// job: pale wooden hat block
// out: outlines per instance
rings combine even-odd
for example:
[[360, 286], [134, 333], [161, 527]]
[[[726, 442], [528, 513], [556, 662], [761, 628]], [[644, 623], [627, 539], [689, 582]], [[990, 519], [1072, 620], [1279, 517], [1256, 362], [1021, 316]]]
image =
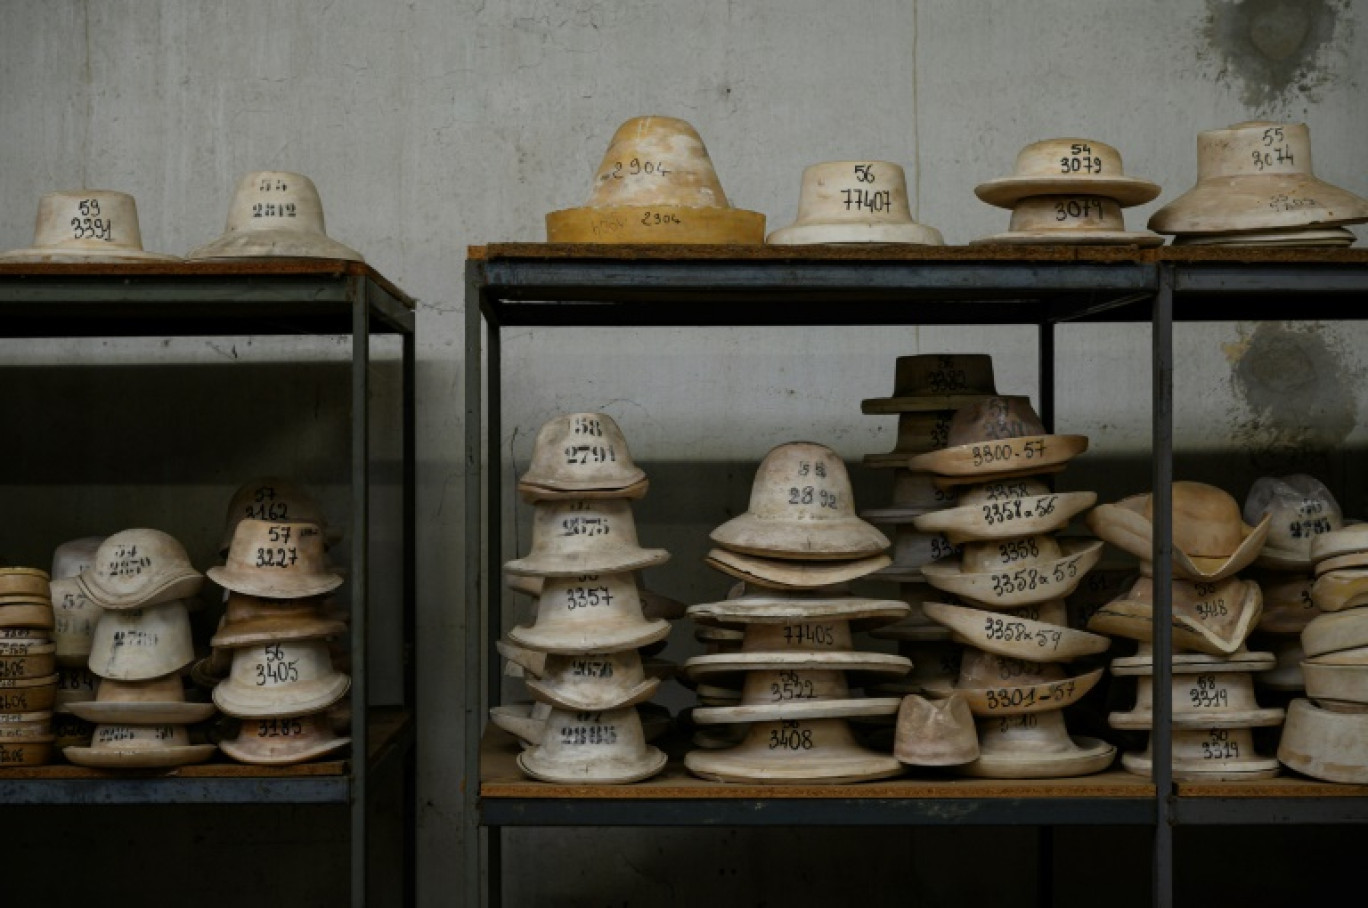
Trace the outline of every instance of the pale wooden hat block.
[[866, 626], [879, 626], [910, 616], [913, 607], [900, 600], [878, 599], [828, 593], [824, 591], [779, 593], [758, 588], [746, 591], [743, 595], [718, 602], [700, 604], [688, 607], [687, 614], [696, 621], [706, 624], [771, 624], [786, 625], [795, 622], [824, 621], [828, 623], [857, 621]]
[[1120, 205], [1115, 200], [1099, 195], [1067, 194], [1042, 194], [1021, 199], [1013, 209], [1008, 231], [971, 241], [971, 245], [1003, 244], [1008, 245], [1032, 245], [1053, 244], [1076, 245], [1125, 245], [1147, 247], [1163, 245], [1164, 237], [1148, 231], [1126, 231]]
[[45, 633], [55, 628], [55, 616], [53, 607], [49, 597], [38, 600], [16, 600], [0, 603], [0, 630], [10, 633], [16, 631], [28, 629], [43, 632], [44, 639], [51, 639], [51, 633]]
[[904, 171], [899, 165], [888, 162], [837, 161], [810, 165], [804, 169], [797, 218], [793, 224], [770, 233], [765, 242], [774, 245], [793, 245], [823, 243], [895, 243], [921, 245], [944, 245], [939, 230], [915, 223], [911, 217]]
[[1311, 547], [1316, 537], [1339, 530], [1343, 525], [1342, 512], [1332, 493], [1321, 481], [1307, 474], [1293, 474], [1282, 477], [1262, 476], [1254, 482], [1246, 496], [1242, 514], [1246, 524], [1257, 524], [1264, 514], [1273, 515], [1269, 535], [1255, 563], [1260, 567], [1282, 571], [1305, 571], [1312, 567]]
[[[1203, 582], [1213, 582], [1227, 578], [1253, 563], [1263, 546], [1271, 525], [1271, 516], [1266, 515], [1256, 527], [1244, 524], [1238, 505], [1228, 493], [1208, 484], [1181, 481], [1173, 483], [1173, 570], [1175, 579]], [[1152, 554], [1152, 494], [1145, 493], [1125, 498], [1113, 504], [1100, 504], [1088, 513], [1085, 523], [1097, 536], [1140, 559], [1142, 573], [1149, 573]]]
[[87, 662], [93, 641], [93, 634], [101, 609], [83, 593], [74, 577], [51, 581], [51, 593], [54, 618], [53, 637], [56, 647], [56, 657], [59, 664], [84, 666]]
[[70, 713], [93, 723], [153, 725], [194, 723], [207, 720], [215, 714], [215, 706], [211, 703], [186, 702], [179, 672], [164, 677], [142, 681], [124, 682], [108, 679], [101, 679], [95, 700], [69, 702], [65, 705]]
[[660, 682], [658, 678], [647, 678], [639, 654], [635, 649], [618, 652], [567, 656], [547, 654], [543, 673], [539, 677], [526, 679], [526, 686], [534, 699], [564, 710], [595, 712], [633, 706], [650, 699], [657, 692]]
[[36, 736], [51, 734], [53, 714], [51, 710], [19, 713], [0, 712], [0, 740], [28, 740]]
[[260, 718], [241, 722], [237, 735], [219, 741], [219, 747], [227, 756], [239, 762], [256, 765], [296, 765], [336, 754], [350, 745], [350, 738], [336, 735], [325, 712], [290, 718]]
[[0, 770], [11, 767], [47, 765], [50, 761], [54, 747], [55, 736], [49, 734], [26, 740], [0, 740]]
[[1358, 238], [1350, 229], [1339, 227], [1329, 227], [1321, 228], [1309, 227], [1304, 228], [1282, 228], [1201, 234], [1176, 234], [1173, 239], [1172, 246], [1220, 246], [1231, 245], [1269, 247], [1293, 247], [1332, 248], [1352, 246]]
[[547, 718], [541, 743], [527, 748], [518, 755], [517, 762], [524, 773], [538, 780], [563, 783], [612, 784], [633, 782], [653, 776], [663, 769], [667, 759], [664, 753], [646, 742], [641, 720], [635, 706], [600, 712], [575, 712], [553, 708]]
[[837, 784], [885, 778], [901, 774], [904, 768], [894, 757], [863, 748], [855, 740], [845, 719], [814, 719], [797, 721], [758, 722], [751, 725], [741, 744], [727, 750], [691, 751], [685, 757], [685, 768], [702, 778], [726, 782], [758, 782], [768, 784], [799, 784], [810, 782]]
[[1308, 657], [1313, 658], [1336, 652], [1368, 646], [1368, 608], [1357, 607], [1340, 611], [1320, 614], [1307, 624], [1301, 635], [1301, 641]]
[[[959, 490], [959, 502], [957, 506], [927, 513], [912, 520], [917, 530], [944, 534], [954, 545], [972, 541], [1016, 538], [1053, 532], [1065, 528], [1071, 519], [1094, 505], [1097, 497], [1095, 492], [1074, 492], [1054, 493], [1038, 480], [1023, 479], [1015, 482], [996, 482], [964, 487]], [[1015, 495], [1019, 491], [1029, 491], [1028, 495]]]
[[1301, 662], [1301, 667], [1305, 683], [1306, 695], [1322, 707], [1336, 711], [1368, 711], [1368, 657], [1356, 664], [1335, 663], [1323, 661], [1336, 658], [1337, 654]]
[[[1171, 685], [1173, 728], [1178, 729], [1249, 728], [1279, 725], [1283, 720], [1286, 711], [1278, 707], [1259, 708], [1255, 695], [1252, 675], [1247, 671], [1206, 671], [1210, 666], [1184, 666], [1174, 665]], [[1111, 727], [1126, 730], [1149, 729], [1153, 727], [1153, 676], [1145, 675], [1137, 678], [1136, 705], [1130, 712], [1112, 712], [1107, 719]]]
[[334, 669], [326, 642], [316, 639], [277, 642], [234, 649], [230, 676], [213, 688], [213, 701], [222, 712], [240, 719], [271, 718], [293, 718], [324, 710], [341, 700], [350, 688], [351, 680], [349, 676]]
[[93, 564], [77, 576], [78, 583], [86, 596], [104, 609], [132, 609], [196, 596], [202, 587], [204, 575], [194, 569], [182, 544], [168, 534], [156, 529], [134, 528], [116, 533], [106, 538], [98, 548]]
[[925, 603], [923, 607], [927, 614], [951, 629], [957, 642], [997, 655], [1040, 662], [1066, 662], [1080, 657], [1104, 652], [1110, 647], [1110, 640], [1104, 636], [1070, 628], [1065, 625], [993, 613], [974, 608], [936, 603]]
[[1353, 522], [1330, 532], [1316, 535], [1311, 542], [1310, 556], [1313, 563], [1317, 564], [1328, 559], [1358, 552], [1368, 551], [1368, 522]]
[[1350, 784], [1368, 784], [1368, 713], [1337, 712], [1320, 707], [1306, 699], [1295, 699], [1289, 705], [1287, 718], [1279, 742], [1277, 757], [1281, 763], [1298, 772], [1322, 780]]
[[60, 673], [55, 673], [49, 676], [31, 679], [15, 680], [0, 680], [0, 711], [11, 712], [26, 712], [56, 709], [56, 702]]
[[50, 576], [46, 570], [30, 567], [10, 566], [0, 568], [0, 602], [7, 603], [11, 602], [50, 601]]
[[[683, 618], [687, 606], [682, 602], [645, 587], [638, 574], [635, 578], [638, 587], [644, 616], [650, 620]], [[538, 599], [543, 586], [543, 578], [538, 576], [505, 574], [506, 586], [511, 590]]]
[[[1174, 729], [1172, 735], [1172, 778], [1178, 781], [1235, 781], [1273, 778], [1279, 774], [1278, 759], [1260, 756], [1255, 750], [1251, 728], [1246, 727], [1212, 728]], [[1123, 753], [1121, 764], [1128, 772], [1151, 778], [1153, 745], [1151, 740], [1143, 752]]]
[[906, 674], [911, 668], [911, 661], [904, 657], [887, 653], [864, 651], [828, 651], [797, 650], [788, 652], [765, 651], [757, 652], [730, 652], [697, 655], [685, 661], [685, 671], [695, 680], [708, 679], [742, 672], [823, 670], [863, 672], [873, 674], [898, 676]]
[[32, 246], [0, 254], [0, 263], [113, 263], [179, 260], [176, 256], [143, 251], [135, 199], [127, 193], [106, 190], [81, 189], [46, 193], [40, 198], [36, 220], [34, 240]]
[[990, 610], [1002, 611], [1066, 597], [1074, 591], [1083, 578], [1101, 559], [1102, 542], [1098, 540], [1058, 539], [1061, 558], [1045, 559], [1027, 555], [997, 569], [966, 573], [962, 564], [928, 564], [923, 569], [927, 582], [966, 601]]
[[1195, 187], [1162, 207], [1150, 217], [1148, 227], [1161, 233], [1180, 234], [1230, 233], [1235, 231], [1337, 226], [1368, 221], [1368, 200], [1316, 178], [1312, 171], [1310, 137], [1306, 124], [1248, 121], [1225, 128], [1202, 131], [1198, 135], [1198, 177]]
[[[1175, 580], [1170, 588], [1172, 642], [1177, 649], [1201, 652], [1216, 656], [1230, 655], [1242, 647], [1262, 615], [1262, 596], [1258, 584], [1234, 576], [1223, 580], [1204, 583]], [[1087, 621], [1089, 630], [1149, 643], [1153, 635], [1154, 586], [1151, 577], [1140, 576], [1123, 595], [1097, 608]]]
[[519, 484], [532, 494], [539, 490], [549, 493], [575, 493], [598, 492], [611, 493], [618, 498], [636, 498], [645, 493], [646, 474], [633, 461], [624, 435], [618, 423], [605, 412], [578, 412], [559, 415], [544, 423], [538, 430], [528, 468], [519, 478]]
[[12, 642], [6, 645], [0, 645], [0, 679], [11, 680], [29, 680], [51, 676], [57, 671], [56, 650], [55, 644], [34, 642], [26, 643]]
[[630, 501], [620, 499], [538, 502], [534, 507], [531, 550], [525, 557], [505, 562], [505, 573], [550, 577], [573, 577], [584, 574], [606, 574], [637, 570], [662, 564], [669, 560], [669, 553], [663, 549], [646, 549], [639, 545]]
[[1313, 577], [1317, 578], [1332, 573], [1360, 569], [1368, 567], [1368, 552], [1351, 552], [1345, 554], [1324, 558], [1314, 564]]
[[980, 754], [977, 759], [954, 769], [957, 774], [986, 778], [1012, 779], [1073, 777], [1099, 772], [1109, 768], [1115, 759], [1116, 747], [1096, 738], [1069, 735], [1061, 712], [1057, 710], [1006, 717], [979, 718], [976, 722]]
[[732, 577], [760, 587], [779, 590], [805, 590], [826, 587], [866, 577], [891, 564], [891, 558], [883, 553], [843, 560], [803, 561], [748, 555], [722, 548], [712, 548], [705, 557], [706, 564]]
[[276, 600], [230, 592], [223, 620], [210, 642], [212, 647], [229, 649], [242, 646], [285, 640], [339, 637], [347, 632], [347, 624], [343, 621], [323, 617], [321, 613], [322, 597]]
[[1315, 579], [1312, 589], [1312, 598], [1317, 607], [1324, 612], [1331, 613], [1357, 608], [1368, 605], [1368, 568], [1336, 570], [1323, 574]]
[[671, 625], [665, 619], [647, 620], [642, 612], [641, 599], [635, 579], [629, 572], [575, 577], [549, 577], [544, 581], [534, 624], [518, 625], [508, 632], [507, 639], [516, 645], [543, 652], [567, 655], [614, 652], [637, 649], [663, 639], [669, 634]]
[[1025, 396], [994, 396], [979, 401], [957, 411], [949, 426], [947, 447], [915, 456], [908, 460], [908, 469], [933, 473], [959, 484], [976, 484], [1011, 477], [1056, 472], [1087, 448], [1087, 437], [1079, 435], [1049, 435]]
[[979, 745], [974, 720], [963, 698], [953, 694], [943, 699], [933, 700], [914, 694], [904, 697], [899, 708], [894, 739], [894, 756], [903, 764], [919, 766], [954, 766], [978, 759]]
[[814, 442], [789, 442], [772, 448], [764, 457], [754, 477], [748, 511], [714, 529], [709, 535], [714, 543], [735, 552], [770, 558], [804, 560], [846, 560], [880, 554], [891, 545], [888, 539], [870, 524], [856, 516], [850, 479], [843, 460], [831, 448]]
[[102, 611], [94, 629], [88, 663], [90, 670], [100, 677], [123, 681], [143, 681], [168, 675], [189, 665], [195, 657], [188, 611], [183, 600], [173, 600], [141, 608]]
[[290, 599], [319, 597], [336, 590], [346, 580], [329, 566], [325, 553], [324, 532], [320, 525], [299, 521], [274, 521], [245, 518], [237, 523], [224, 566], [209, 567], [207, 577], [228, 591], [269, 599]]
[[213, 744], [191, 744], [186, 726], [177, 724], [138, 725], [124, 724], [101, 724], [96, 726], [89, 747], [66, 747], [62, 753], [68, 761], [83, 766], [101, 768], [159, 768], [185, 765], [203, 762], [211, 757], [218, 748]]
[[903, 412], [898, 415], [897, 432], [895, 446], [891, 451], [864, 455], [863, 464], [871, 468], [905, 468], [910, 456], [944, 447], [954, 410]]
[[625, 121], [615, 133], [596, 173], [593, 192], [586, 206], [550, 212], [546, 216], [547, 241], [554, 243], [666, 243], [763, 244], [766, 218], [761, 213], [731, 208], [701, 138], [692, 125], [675, 117], [641, 116]]
[[970, 686], [965, 682], [963, 670], [954, 691], [963, 696], [976, 717], [988, 718], [1040, 713], [1058, 710], [1075, 703], [1090, 691], [1102, 677], [1103, 670], [1098, 668], [1077, 676], [1036, 682], [1002, 681], [995, 686]]
[[219, 544], [219, 555], [226, 555], [232, 543], [237, 524], [245, 519], [312, 523], [323, 528], [325, 547], [340, 541], [341, 535], [329, 528], [321, 508], [315, 498], [291, 480], [276, 476], [257, 476], [243, 483], [235, 490], [226, 509], [223, 529]]
[[218, 238], [191, 251], [187, 257], [192, 260], [233, 258], [284, 257], [305, 257], [365, 261], [359, 252], [327, 236], [320, 195], [314, 183], [306, 175], [290, 172], [265, 170], [247, 173], [239, 179], [230, 205], [225, 233]]
[[[1222, 672], [1226, 671], [1237, 672], [1244, 671], [1257, 672], [1272, 669], [1276, 664], [1276, 658], [1270, 652], [1253, 652], [1243, 647], [1228, 655], [1217, 655], [1195, 652], [1185, 652], [1175, 651], [1171, 657], [1174, 666], [1194, 667], [1201, 666], [1210, 671]], [[1153, 674], [1153, 648], [1151, 642], [1140, 642], [1134, 655], [1118, 657], [1111, 661], [1110, 670], [1115, 676], [1140, 676]]]
[[894, 389], [892, 397], [864, 399], [861, 403], [861, 412], [867, 415], [882, 415], [934, 411], [954, 411], [996, 394], [991, 358], [988, 354], [951, 354], [939, 353], [901, 356], [896, 359]]
[[1094, 139], [1071, 137], [1062, 137], [1043, 140], [1027, 145], [1018, 153], [1012, 176], [990, 180], [975, 187], [975, 194], [983, 201], [999, 207], [1013, 208], [1024, 198], [1043, 195], [1088, 195], [1105, 197], [1127, 207], [1150, 201], [1160, 195], [1160, 187], [1153, 182], [1125, 175], [1120, 154], [1115, 147]]

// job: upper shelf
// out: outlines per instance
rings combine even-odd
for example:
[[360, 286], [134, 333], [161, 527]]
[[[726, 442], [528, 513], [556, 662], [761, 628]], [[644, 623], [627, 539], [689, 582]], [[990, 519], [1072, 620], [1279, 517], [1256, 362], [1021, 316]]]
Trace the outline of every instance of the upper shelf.
[[1345, 318], [1339, 294], [1368, 292], [1368, 249], [1262, 249], [1258, 247], [1174, 247], [1018, 246], [923, 247], [896, 245], [732, 246], [667, 246], [513, 243], [469, 247], [467, 266], [469, 288], [479, 291], [484, 316], [497, 325], [698, 325], [1039, 324], [1070, 321], [1150, 321], [1162, 261], [1172, 266], [1176, 292], [1186, 297], [1173, 316], [1179, 320], [1288, 317], [1287, 291], [1314, 289], [1329, 296], [1296, 304], [1296, 318]]
[[140, 337], [290, 334], [344, 335], [353, 333], [352, 293], [363, 292], [369, 314], [369, 331], [380, 334], [411, 334], [414, 330], [414, 301], [367, 264], [342, 260], [298, 258], [111, 264], [0, 264], [0, 337]]

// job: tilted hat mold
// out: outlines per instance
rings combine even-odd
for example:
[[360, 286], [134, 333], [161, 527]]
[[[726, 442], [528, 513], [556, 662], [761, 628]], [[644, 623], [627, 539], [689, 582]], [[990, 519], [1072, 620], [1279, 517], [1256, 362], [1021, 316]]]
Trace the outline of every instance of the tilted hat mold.
[[550, 212], [545, 216], [548, 242], [613, 243], [688, 243], [759, 244], [764, 242], [765, 216], [760, 213], [733, 208], [724, 193], [710, 157], [696, 129], [682, 119], [659, 116], [640, 116], [627, 120], [617, 129], [595, 175], [593, 190], [586, 206]]
[[[1228, 656], [1243, 647], [1262, 614], [1262, 593], [1258, 583], [1228, 576], [1224, 580], [1200, 583], [1175, 579], [1171, 586], [1171, 639], [1175, 649], [1190, 650], [1215, 656]], [[1095, 610], [1088, 620], [1087, 629], [1100, 633], [1148, 642], [1153, 640], [1154, 584], [1151, 577], [1139, 576], [1125, 592]]]
[[106, 538], [97, 549], [93, 563], [76, 577], [82, 591], [90, 600], [105, 609], [132, 609], [194, 597], [200, 590], [205, 576], [194, 568], [183, 545], [169, 534], [156, 529], [137, 528], [120, 531]]
[[277, 521], [246, 518], [237, 523], [224, 565], [210, 567], [206, 573], [209, 579], [229, 591], [266, 598], [287, 599], [321, 596], [338, 588], [345, 582], [344, 578], [330, 567], [325, 553], [323, 530], [316, 524], [299, 521]]
[[191, 251], [186, 258], [194, 260], [207, 259], [275, 257], [305, 257], [365, 261], [359, 252], [327, 236], [320, 195], [313, 181], [301, 173], [266, 170], [247, 173], [239, 179], [230, 205], [225, 232], [218, 238]]
[[219, 749], [232, 759], [244, 763], [258, 765], [292, 765], [315, 760], [337, 753], [350, 745], [351, 738], [336, 735], [326, 713], [320, 712], [303, 716], [288, 718], [265, 717], [242, 721], [236, 735], [219, 741]]
[[177, 256], [143, 251], [135, 199], [126, 193], [107, 190], [82, 189], [44, 193], [39, 202], [33, 245], [0, 254], [0, 263], [108, 263], [178, 261]]
[[1148, 202], [1160, 194], [1161, 188], [1153, 182], [1125, 175], [1120, 154], [1115, 147], [1093, 139], [1066, 137], [1048, 139], [1029, 144], [1018, 153], [1012, 175], [987, 181], [975, 187], [975, 194], [983, 201], [999, 207], [1012, 208], [1025, 197], [1046, 195], [1092, 195], [1113, 200], [1124, 207]]
[[1195, 187], [1157, 210], [1149, 219], [1149, 229], [1166, 234], [1204, 234], [1282, 228], [1337, 226], [1368, 221], [1368, 200], [1316, 178], [1312, 172], [1309, 130], [1306, 124], [1248, 121], [1225, 128], [1200, 131], [1197, 138], [1198, 176]]
[[615, 709], [638, 704], [653, 697], [659, 686], [659, 678], [646, 678], [638, 651], [634, 649], [610, 653], [571, 655], [547, 654], [543, 670], [538, 677], [526, 679], [525, 683], [533, 698], [561, 709], [592, 711]]
[[[645, 479], [645, 473], [633, 461], [624, 434], [615, 420], [604, 412], [565, 413], [543, 423], [536, 436], [528, 469], [519, 478], [520, 489], [540, 488], [556, 492], [621, 491], [638, 488]], [[620, 497], [640, 497], [626, 494]]]
[[944, 245], [939, 230], [914, 222], [911, 216], [904, 171], [895, 163], [879, 161], [834, 161], [808, 165], [803, 172], [797, 219], [789, 226], [773, 231], [765, 240], [770, 245], [789, 245], [823, 243], [899, 243], [921, 245]]
[[753, 481], [748, 511], [714, 529], [710, 535], [715, 544], [737, 552], [771, 558], [802, 560], [846, 560], [880, 554], [891, 545], [888, 539], [870, 524], [856, 516], [850, 479], [843, 460], [830, 448], [813, 442], [790, 442], [771, 449], [763, 459]]

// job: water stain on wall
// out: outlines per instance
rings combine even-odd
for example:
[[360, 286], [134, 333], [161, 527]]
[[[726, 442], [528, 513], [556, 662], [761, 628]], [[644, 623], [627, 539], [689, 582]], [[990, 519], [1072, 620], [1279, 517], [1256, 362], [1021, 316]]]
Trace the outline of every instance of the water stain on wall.
[[1243, 101], [1251, 110], [1267, 112], [1284, 107], [1297, 98], [1315, 100], [1318, 90], [1344, 78], [1354, 26], [1350, 0], [1207, 0], [1207, 13], [1203, 34], [1208, 50], [1200, 56], [1218, 63], [1217, 81], [1239, 83]]
[[1358, 405], [1354, 390], [1362, 382], [1363, 370], [1350, 362], [1323, 324], [1309, 322], [1262, 322], [1249, 334], [1224, 347], [1232, 366], [1231, 383], [1237, 399], [1243, 402], [1232, 415], [1232, 446], [1247, 453], [1251, 465], [1262, 474], [1309, 473], [1327, 481], [1340, 461], [1340, 453], [1355, 425]]

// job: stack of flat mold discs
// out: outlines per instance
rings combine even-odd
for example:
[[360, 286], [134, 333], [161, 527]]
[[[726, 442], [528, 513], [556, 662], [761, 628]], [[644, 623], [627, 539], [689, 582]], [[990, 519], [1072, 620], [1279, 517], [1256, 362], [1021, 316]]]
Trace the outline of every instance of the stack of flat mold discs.
[[53, 632], [54, 620], [49, 574], [42, 569], [14, 566], [0, 568], [0, 768], [40, 765], [50, 762], [54, 741], [52, 714], [58, 680]]
[[1321, 614], [1306, 625], [1301, 636], [1305, 659], [1301, 664], [1307, 698], [1292, 700], [1278, 751], [1278, 760], [1295, 771], [1326, 781], [1361, 784], [1368, 783], [1368, 524], [1356, 523], [1314, 538], [1310, 549], [1316, 577], [1311, 594]]
[[753, 482], [749, 510], [713, 530], [709, 563], [728, 571], [727, 554], [743, 557], [753, 578], [733, 598], [689, 607], [689, 613], [699, 624], [742, 628], [740, 648], [694, 656], [684, 668], [700, 686], [715, 679], [732, 678], [742, 693], [734, 704], [696, 707], [691, 715], [696, 725], [744, 726], [745, 734], [735, 746], [698, 749], [687, 753], [684, 765], [696, 775], [717, 781], [792, 784], [817, 781], [841, 783], [894, 776], [903, 770], [896, 758], [859, 745], [849, 724], [852, 719], [897, 714], [899, 697], [861, 697], [853, 691], [867, 676], [899, 677], [911, 668], [910, 660], [897, 655], [855, 650], [851, 624], [885, 623], [905, 618], [910, 608], [904, 602], [851, 596], [843, 584], [886, 565], [887, 538], [856, 515], [848, 473], [841, 458], [829, 447], [812, 442], [792, 442], [775, 447], [764, 457]]

